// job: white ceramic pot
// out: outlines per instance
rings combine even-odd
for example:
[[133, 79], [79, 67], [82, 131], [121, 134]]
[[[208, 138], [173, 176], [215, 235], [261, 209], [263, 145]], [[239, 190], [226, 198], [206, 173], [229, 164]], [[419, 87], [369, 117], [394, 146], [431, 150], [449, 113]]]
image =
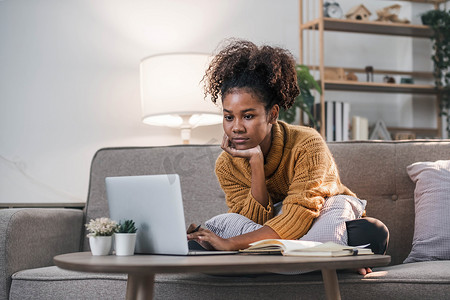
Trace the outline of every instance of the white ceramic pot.
[[136, 233], [116, 233], [114, 234], [115, 244], [115, 251], [116, 255], [121, 256], [127, 256], [134, 255], [135, 246], [136, 240]]
[[89, 237], [89, 242], [92, 255], [98, 256], [101, 255], [109, 255], [111, 249], [112, 243], [112, 236], [96, 236], [92, 237]]

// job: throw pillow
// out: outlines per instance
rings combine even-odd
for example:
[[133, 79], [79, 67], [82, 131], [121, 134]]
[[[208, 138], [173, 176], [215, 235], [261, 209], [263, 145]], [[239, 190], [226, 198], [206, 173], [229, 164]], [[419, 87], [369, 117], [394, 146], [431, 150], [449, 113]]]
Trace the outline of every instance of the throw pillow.
[[411, 179], [416, 184], [414, 193], [415, 209], [415, 222], [412, 249], [409, 255], [403, 263], [437, 260], [450, 260], [450, 226], [448, 221], [450, 214], [450, 160], [439, 160], [434, 162], [419, 162], [412, 164], [407, 167], [407, 172]]

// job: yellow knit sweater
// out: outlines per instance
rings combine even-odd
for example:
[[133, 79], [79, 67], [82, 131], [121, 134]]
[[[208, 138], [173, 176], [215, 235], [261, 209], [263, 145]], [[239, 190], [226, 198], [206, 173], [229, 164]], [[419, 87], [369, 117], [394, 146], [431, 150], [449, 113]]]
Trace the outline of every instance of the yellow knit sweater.
[[[252, 220], [257, 223], [271, 227], [283, 239], [297, 239], [307, 233], [314, 219], [318, 216], [325, 198], [339, 194], [356, 195], [340, 182], [338, 171], [332, 155], [322, 137], [312, 128], [290, 125], [280, 121], [272, 128], [272, 144], [266, 159], [264, 167], [267, 188], [269, 195], [269, 206], [265, 207], [255, 200], [251, 193], [251, 170], [248, 160], [244, 158], [234, 158], [224, 151], [216, 161], [216, 174], [220, 184], [225, 193], [227, 204], [230, 212], [238, 213]], [[274, 217], [273, 204], [283, 200], [282, 213]]]

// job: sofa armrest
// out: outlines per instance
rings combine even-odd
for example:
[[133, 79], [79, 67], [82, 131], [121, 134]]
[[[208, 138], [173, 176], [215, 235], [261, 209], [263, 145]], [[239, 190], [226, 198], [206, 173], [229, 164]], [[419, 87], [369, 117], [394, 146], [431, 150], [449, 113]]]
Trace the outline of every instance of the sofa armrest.
[[48, 266], [53, 265], [53, 257], [59, 254], [80, 251], [80, 241], [82, 232], [83, 216], [83, 211], [75, 209], [55, 209], [26, 208], [22, 209], [0, 209], [0, 299], [8, 299], [9, 292], [11, 281], [11, 275], [18, 271], [26, 269]]

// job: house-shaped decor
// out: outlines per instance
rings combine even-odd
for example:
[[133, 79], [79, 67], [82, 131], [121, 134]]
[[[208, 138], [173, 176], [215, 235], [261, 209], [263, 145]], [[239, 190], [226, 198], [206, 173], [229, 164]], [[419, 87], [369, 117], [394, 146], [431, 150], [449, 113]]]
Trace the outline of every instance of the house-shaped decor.
[[346, 17], [347, 19], [352, 20], [365, 21], [369, 21], [369, 16], [370, 18], [371, 12], [362, 4], [352, 8], [347, 12]]
[[392, 140], [391, 136], [383, 120], [378, 120], [375, 125], [370, 135], [369, 139], [372, 140]]

